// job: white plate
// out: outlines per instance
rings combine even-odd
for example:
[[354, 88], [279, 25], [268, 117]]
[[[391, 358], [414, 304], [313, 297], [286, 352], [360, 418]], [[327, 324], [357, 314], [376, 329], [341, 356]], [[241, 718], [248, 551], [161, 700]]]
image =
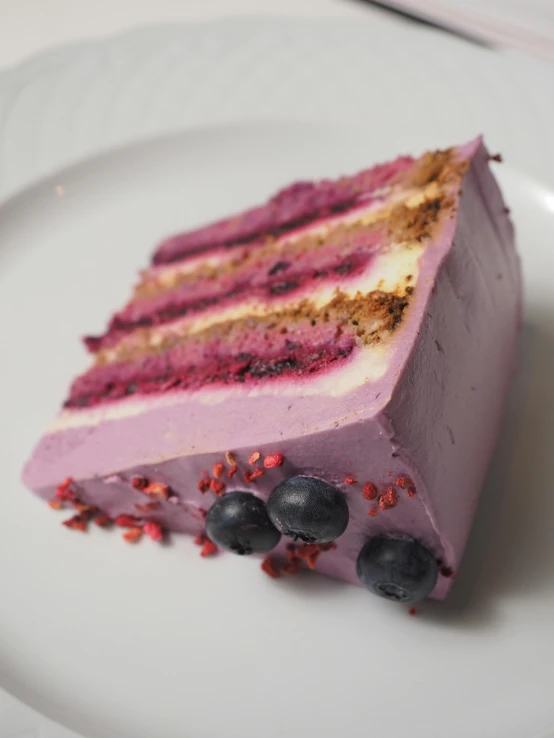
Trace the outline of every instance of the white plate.
[[[161, 235], [251, 203], [291, 178], [349, 172], [391, 153], [429, 143], [452, 143], [477, 131], [458, 131], [443, 119], [404, 132], [395, 126], [395, 100], [370, 129], [331, 127], [323, 123], [257, 123], [192, 130], [91, 160], [27, 190], [0, 207], [0, 301], [3, 355], [0, 391], [0, 462], [4, 474], [0, 525], [0, 646], [1, 686], [39, 711], [90, 738], [124, 737], [143, 738], [277, 738], [289, 733], [325, 738], [376, 734], [384, 738], [466, 738], [478, 734], [483, 738], [541, 738], [554, 724], [551, 686], [554, 682], [554, 555], [552, 479], [554, 334], [553, 253], [554, 191], [527, 176], [547, 166], [536, 157], [540, 129], [524, 146], [508, 135], [503, 138], [519, 168], [497, 167], [518, 228], [525, 269], [527, 297], [521, 365], [475, 530], [451, 601], [422, 605], [416, 618], [357, 589], [312, 574], [274, 583], [260, 574], [257, 562], [224, 557], [205, 562], [187, 537], [175, 537], [172, 547], [125, 545], [117, 534], [97, 531], [87, 537], [60, 528], [54, 513], [22, 489], [18, 480], [21, 463], [62, 396], [69, 378], [85, 365], [76, 335], [100, 329], [108, 312], [126, 296], [132, 275]], [[36, 140], [33, 158], [22, 145], [19, 170], [11, 159], [5, 193], [32, 182], [59, 163], [81, 157], [87, 147], [64, 145], [52, 122], [66, 104], [64, 95], [43, 138], [21, 126], [8, 135]], [[30, 713], [21, 719], [9, 710], [6, 722], [0, 714], [0, 733], [62, 737], [62, 730]], [[79, 105], [70, 126], [96, 151], [117, 142], [117, 136], [103, 138]], [[154, 82], [169, 63], [138, 75], [141, 101], [128, 106], [146, 113], [148, 96], [166, 99]], [[450, 89], [435, 83], [428, 100], [438, 114], [446, 98], [456, 106]], [[484, 128], [501, 134], [503, 125], [483, 100]], [[128, 38], [115, 47], [127, 64], [139, 48]], [[214, 121], [240, 115], [223, 94], [223, 113], [212, 111]], [[255, 102], [248, 94], [239, 107], [255, 120]], [[311, 36], [304, 30], [304, 46], [324, 44], [318, 30]], [[400, 70], [383, 66], [390, 84], [400, 81]], [[113, 98], [112, 88], [113, 122], [126, 106]], [[314, 75], [310, 93], [329, 79]], [[104, 90], [112, 81], [96, 77], [97, 90]], [[244, 54], [254, 53], [264, 26]], [[286, 88], [275, 69], [275, 91]], [[162, 130], [168, 119], [157, 112], [155, 117]], [[16, 105], [11, 121], [25, 120]], [[284, 24], [282, 43], [295, 26]], [[470, 96], [471, 107], [477, 115], [478, 96]], [[72, 83], [77, 91], [78, 53]], [[266, 42], [277, 32], [266, 28]], [[93, 116], [96, 104], [84, 108]]]

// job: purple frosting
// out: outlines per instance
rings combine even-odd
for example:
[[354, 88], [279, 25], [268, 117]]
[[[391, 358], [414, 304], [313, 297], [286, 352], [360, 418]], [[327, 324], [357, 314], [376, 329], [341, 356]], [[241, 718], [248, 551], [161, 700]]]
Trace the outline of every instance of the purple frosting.
[[[318, 474], [345, 491], [350, 509], [350, 525], [337, 542], [337, 550], [320, 555], [318, 571], [358, 584], [354, 564], [366, 538], [384, 530], [408, 533], [423, 541], [448, 568], [458, 569], [499, 426], [506, 392], [512, 374], [521, 310], [521, 277], [511, 226], [499, 190], [488, 166], [488, 154], [479, 139], [457, 149], [458, 156], [472, 160], [464, 179], [456, 217], [446, 221], [421, 258], [417, 287], [402, 327], [395, 334], [394, 355], [384, 376], [339, 397], [315, 395], [266, 395], [247, 398], [235, 393], [223, 402], [211, 404], [177, 393], [137, 415], [44, 435], [24, 471], [24, 482], [44, 498], [51, 497], [57, 484], [70, 475], [76, 480], [84, 498], [113, 516], [122, 513], [137, 514], [135, 504], [145, 503], [145, 495], [131, 488], [129, 481], [136, 474], [171, 485], [181, 504], [166, 503], [149, 517], [170, 529], [195, 533], [204, 530], [199, 508], [207, 509], [216, 497], [198, 492], [196, 481], [231, 449], [238, 457], [240, 470], [227, 485], [228, 490], [245, 488], [242, 476], [251, 452], [284, 454], [284, 466], [269, 470], [250, 487], [265, 498], [277, 483], [291, 474]], [[362, 497], [363, 484], [370, 481], [382, 490], [400, 476], [407, 476], [416, 485], [415, 497], [397, 487], [397, 506], [372, 517], [367, 513], [372, 504]], [[453, 580], [441, 575], [432, 596], [444, 598]], [[344, 484], [347, 474], [357, 480], [356, 484]]]

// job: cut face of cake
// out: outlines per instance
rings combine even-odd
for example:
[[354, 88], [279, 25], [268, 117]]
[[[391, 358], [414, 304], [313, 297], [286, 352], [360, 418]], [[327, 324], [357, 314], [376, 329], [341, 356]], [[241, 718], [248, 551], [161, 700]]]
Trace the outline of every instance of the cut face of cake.
[[460, 562], [500, 423], [505, 396], [513, 370], [521, 307], [520, 271], [510, 221], [480, 138], [468, 144], [416, 158], [405, 157], [335, 181], [301, 182], [280, 191], [265, 205], [161, 243], [127, 305], [113, 316], [104, 335], [85, 338], [94, 365], [74, 381], [61, 412], [37, 446], [24, 471], [24, 482], [55, 507], [77, 508], [66, 525], [84, 530], [90, 521], [125, 526], [128, 541], [144, 533], [159, 540], [167, 530], [195, 534], [207, 555], [218, 547], [240, 554], [263, 554], [263, 570], [270, 575], [292, 574], [305, 564], [333, 577], [364, 585], [377, 594], [404, 602], [445, 597]]

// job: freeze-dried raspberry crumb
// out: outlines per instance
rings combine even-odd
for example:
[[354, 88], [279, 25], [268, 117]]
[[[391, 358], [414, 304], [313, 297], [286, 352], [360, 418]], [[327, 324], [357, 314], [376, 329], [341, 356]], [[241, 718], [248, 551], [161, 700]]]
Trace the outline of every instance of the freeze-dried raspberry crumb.
[[210, 488], [213, 493], [217, 496], [222, 496], [225, 491], [225, 483], [222, 482], [215, 479], [212, 479], [210, 483]]
[[264, 458], [263, 464], [266, 469], [270, 469], [278, 467], [282, 465], [284, 460], [283, 454], [279, 453], [268, 455]]
[[219, 462], [215, 463], [212, 469], [212, 473], [214, 478], [219, 478], [224, 475], [225, 468], [223, 463]]
[[100, 513], [94, 517], [93, 521], [97, 526], [101, 527], [105, 527], [109, 525], [111, 521], [108, 515], [104, 514], [105, 513]]
[[378, 493], [377, 489], [375, 485], [371, 483], [366, 483], [363, 488], [363, 496], [365, 499], [370, 501], [376, 499]]
[[154, 522], [148, 521], [143, 526], [143, 532], [154, 541], [163, 541], [163, 531], [160, 525]]
[[169, 496], [169, 489], [168, 485], [162, 483], [154, 482], [150, 482], [142, 491], [149, 496], [162, 499], [167, 500]]
[[134, 528], [129, 530], [122, 534], [122, 538], [126, 541], [130, 543], [134, 543], [138, 542], [141, 538], [143, 534], [141, 528]]
[[272, 559], [268, 557], [262, 561], [261, 566], [262, 571], [272, 578], [279, 578], [279, 572], [274, 563]]
[[218, 550], [216, 545], [210, 540], [206, 539], [203, 544], [200, 554], [201, 557], [206, 557], [215, 554]]
[[140, 521], [133, 516], [124, 514], [120, 514], [115, 518], [114, 522], [117, 526], [127, 528], [140, 528]]
[[84, 513], [80, 513], [67, 520], [63, 521], [63, 525], [69, 528], [81, 531], [82, 532], [86, 532], [88, 524], [89, 518], [88, 514]]

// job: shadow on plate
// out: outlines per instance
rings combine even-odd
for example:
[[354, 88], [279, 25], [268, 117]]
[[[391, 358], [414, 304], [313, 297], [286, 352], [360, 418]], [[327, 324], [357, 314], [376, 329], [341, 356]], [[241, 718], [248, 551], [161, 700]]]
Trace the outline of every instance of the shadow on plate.
[[554, 477], [554, 315], [533, 315], [523, 325], [518, 354], [518, 370], [510, 393], [500, 436], [487, 478], [468, 545], [451, 594], [444, 603], [425, 602], [420, 613], [427, 619], [463, 627], [487, 626], [495, 617], [495, 611], [503, 600], [537, 596], [554, 590], [554, 493], [551, 488]]

